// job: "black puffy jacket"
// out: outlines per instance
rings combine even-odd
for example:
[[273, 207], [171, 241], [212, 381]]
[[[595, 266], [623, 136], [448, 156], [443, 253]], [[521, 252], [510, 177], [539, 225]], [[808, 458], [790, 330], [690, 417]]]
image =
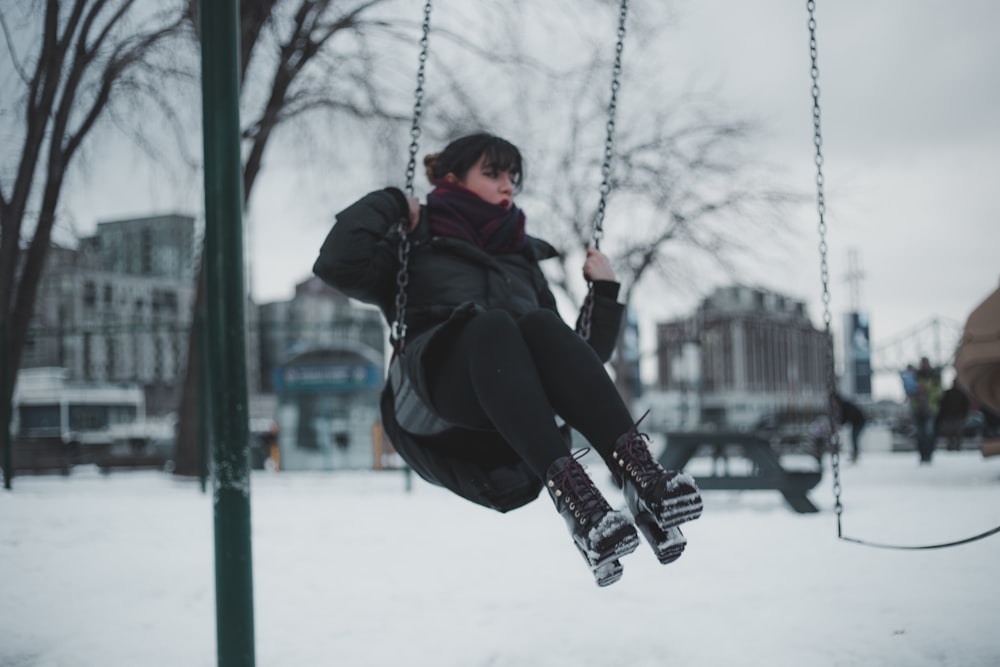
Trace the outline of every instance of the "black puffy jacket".
[[[408, 237], [411, 243], [407, 286], [405, 366], [416, 388], [427, 397], [421, 371], [422, 353], [428, 343], [456, 313], [501, 307], [516, 316], [541, 307], [556, 311], [556, 302], [538, 263], [558, 254], [548, 242], [529, 236], [522, 252], [493, 256], [462, 240], [432, 236], [424, 215]], [[472, 501], [505, 512], [534, 500], [541, 488], [541, 482], [520, 460], [495, 431], [478, 431], [455, 427], [431, 436], [417, 436], [402, 429], [397, 422], [391, 394], [387, 386], [382, 395], [383, 426], [398, 453], [427, 481], [447, 488]], [[407, 201], [399, 189], [389, 188], [370, 193], [336, 215], [337, 221], [325, 240], [312, 270], [318, 277], [347, 295], [380, 308], [388, 322], [394, 321], [397, 289], [399, 235], [393, 230], [397, 222], [408, 215]], [[620, 329], [623, 306], [616, 302], [618, 283], [597, 281], [589, 342], [604, 362], [611, 356]]]

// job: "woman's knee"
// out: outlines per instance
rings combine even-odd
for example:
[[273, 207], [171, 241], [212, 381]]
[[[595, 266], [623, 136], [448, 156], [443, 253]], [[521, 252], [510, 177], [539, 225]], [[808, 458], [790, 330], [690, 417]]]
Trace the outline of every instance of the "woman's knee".
[[517, 324], [526, 340], [534, 340], [575, 333], [566, 324], [558, 314], [548, 309], [538, 309], [524, 315], [518, 320]]
[[483, 312], [475, 316], [466, 327], [463, 334], [467, 342], [477, 347], [484, 344], [489, 344], [520, 337], [520, 333], [517, 323], [508, 312], [496, 309]]

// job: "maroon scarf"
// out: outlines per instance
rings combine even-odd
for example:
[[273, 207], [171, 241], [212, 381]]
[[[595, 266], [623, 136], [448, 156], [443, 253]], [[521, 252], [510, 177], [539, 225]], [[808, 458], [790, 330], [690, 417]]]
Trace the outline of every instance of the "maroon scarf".
[[436, 183], [436, 187], [427, 197], [427, 210], [432, 232], [436, 235], [457, 238], [473, 244], [491, 254], [518, 252], [525, 245], [525, 214], [515, 206], [508, 208], [487, 202], [466, 188], [441, 179]]

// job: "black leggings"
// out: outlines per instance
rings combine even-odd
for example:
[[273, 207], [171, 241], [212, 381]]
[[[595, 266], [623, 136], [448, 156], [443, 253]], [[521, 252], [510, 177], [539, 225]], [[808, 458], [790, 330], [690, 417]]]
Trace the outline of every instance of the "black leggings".
[[429, 375], [431, 400], [443, 419], [467, 426], [496, 428], [513, 449], [540, 478], [544, 480], [549, 464], [569, 452], [556, 424], [557, 415], [579, 432], [608, 460], [614, 441], [633, 425], [631, 415], [596, 352], [553, 311], [541, 309], [515, 319], [506, 311], [492, 310], [476, 315], [463, 328], [450, 348], [435, 356], [434, 368]]

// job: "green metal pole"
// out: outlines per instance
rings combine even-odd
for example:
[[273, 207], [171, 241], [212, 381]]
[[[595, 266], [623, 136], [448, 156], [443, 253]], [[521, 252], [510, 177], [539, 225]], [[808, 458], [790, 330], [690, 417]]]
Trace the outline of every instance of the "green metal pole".
[[202, 306], [196, 315], [197, 341], [199, 360], [197, 365], [199, 386], [198, 393], [198, 474], [201, 491], [205, 493], [207, 489], [207, 481], [209, 474], [209, 453], [211, 449], [210, 437], [211, 397], [210, 376], [207, 369], [208, 349], [208, 341], [205, 310]]
[[0, 444], [3, 450], [4, 489], [11, 490], [14, 473], [12, 459], [11, 425], [13, 410], [12, 402], [13, 398], [13, 379], [11, 375], [10, 348], [8, 329], [8, 322], [6, 318], [0, 320], [0, 430]]
[[205, 188], [205, 245], [208, 345], [205, 363], [210, 364], [211, 405], [209, 409], [214, 460], [214, 513], [216, 600], [218, 665], [222, 667], [252, 667], [254, 663], [253, 585], [251, 565], [249, 439], [244, 315], [245, 301], [242, 222], [242, 170], [240, 146], [238, 61], [239, 45], [239, 21], [238, 0], [204, 0], [199, 3], [202, 60], [203, 128]]

